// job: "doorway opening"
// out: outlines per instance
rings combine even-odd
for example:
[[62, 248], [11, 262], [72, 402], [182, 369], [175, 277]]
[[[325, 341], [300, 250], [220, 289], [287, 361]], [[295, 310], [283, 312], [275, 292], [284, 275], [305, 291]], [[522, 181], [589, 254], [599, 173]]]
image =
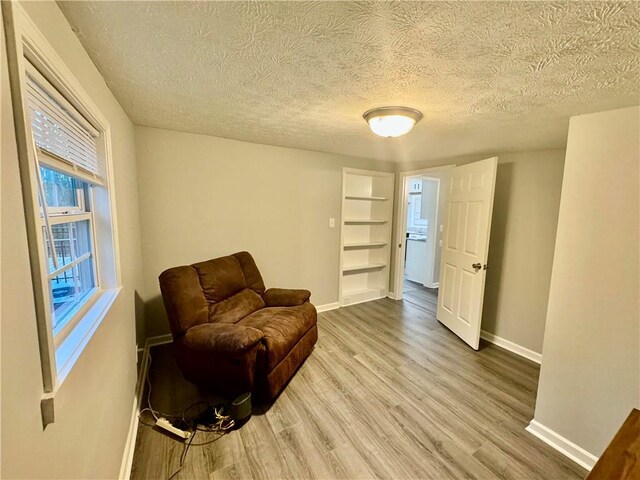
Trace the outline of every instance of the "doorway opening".
[[[490, 232], [498, 157], [493, 157], [456, 167], [451, 166], [401, 173], [399, 177], [398, 200], [398, 213], [396, 227], [397, 252], [395, 258], [396, 271], [394, 281], [396, 288], [394, 299], [399, 300], [420, 301], [425, 308], [433, 311], [433, 299], [436, 299], [435, 318], [475, 350], [479, 348], [483, 299], [484, 295]], [[410, 249], [417, 247], [411, 241], [423, 240], [432, 242], [425, 261], [419, 260], [415, 262], [426, 276], [411, 278], [414, 262]], [[432, 220], [420, 221], [429, 217], [428, 208], [436, 209]], [[437, 194], [429, 196], [425, 192], [432, 187]], [[411, 198], [420, 188], [420, 200]], [[429, 205], [429, 198], [435, 196], [436, 200]], [[421, 299], [416, 297], [418, 291], [423, 294]], [[420, 285], [433, 290], [421, 290]]]
[[440, 260], [446, 208], [446, 180], [455, 165], [447, 165], [439, 167], [403, 172], [398, 174], [398, 210], [396, 220], [397, 240], [396, 244], [394, 280], [395, 300], [405, 300], [421, 307], [436, 315], [439, 290]]
[[404, 189], [406, 193], [403, 204], [405, 208], [402, 214], [404, 221], [404, 228], [401, 236], [405, 243], [403, 263], [402, 292], [403, 299], [420, 306], [436, 315], [439, 275], [442, 222], [443, 214], [439, 210], [441, 203], [440, 186], [441, 176], [435, 173], [431, 175], [404, 176]]

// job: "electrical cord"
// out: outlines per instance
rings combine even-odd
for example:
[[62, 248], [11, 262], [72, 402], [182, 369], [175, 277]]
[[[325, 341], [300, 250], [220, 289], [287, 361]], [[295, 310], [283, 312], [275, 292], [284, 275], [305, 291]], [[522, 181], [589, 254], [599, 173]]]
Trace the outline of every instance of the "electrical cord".
[[[196, 406], [205, 404], [209, 407], [210, 403], [206, 401], [197, 401], [184, 408], [181, 415], [166, 414], [155, 410], [151, 405], [152, 386], [149, 374], [151, 368], [152, 358], [149, 351], [145, 380], [148, 388], [147, 395], [147, 407], [141, 410], [138, 415], [140, 421], [143, 425], [152, 428], [156, 426], [143, 420], [143, 413], [149, 411], [156, 422], [162, 417], [169, 419], [180, 420], [192, 430], [191, 434], [183, 449], [180, 459], [179, 467], [167, 480], [173, 480], [182, 470], [186, 461], [187, 455], [191, 446], [203, 446], [208, 445], [218, 440], [234, 427], [235, 421], [229, 416], [223, 414], [223, 407], [213, 406], [213, 416], [215, 423], [202, 425], [197, 421], [202, 418], [203, 412], [193, 417], [187, 417], [187, 413]], [[193, 443], [195, 437], [198, 431], [218, 434], [213, 440], [197, 443]]]
[[[204, 401], [197, 401], [183, 409], [182, 414], [180, 418], [186, 423], [187, 421], [186, 415], [189, 410], [198, 405], [206, 404], [208, 407], [209, 403], [210, 402]], [[190, 419], [191, 420], [196, 420], [200, 415], [197, 416]]]
[[138, 417], [141, 424], [148, 427], [154, 427], [155, 425], [155, 423], [148, 423], [144, 421], [143, 420], [142, 414], [146, 411], [150, 411], [147, 407], [139, 412]]
[[180, 459], [180, 463], [178, 468], [169, 478], [168, 476], [168, 480], [171, 480], [182, 471], [189, 449], [191, 446], [194, 438], [195, 438], [197, 431], [194, 431], [190, 437], [188, 442], [185, 446], [181, 455]]
[[155, 411], [153, 409], [151, 405], [151, 399], [152, 385], [149, 377], [149, 373], [151, 368], [152, 358], [150, 352], [148, 352], [148, 360], [146, 374], [146, 381], [148, 386], [147, 399], [148, 408], [151, 412], [157, 422], [159, 418]]
[[[193, 429], [205, 432], [225, 432], [229, 430], [235, 425], [235, 421], [228, 416], [222, 415], [220, 411], [217, 407], [213, 407], [216, 419], [216, 423], [207, 424], [199, 423], [200, 415], [193, 417], [188, 417], [184, 414], [181, 416], [171, 415], [167, 415], [161, 412], [157, 412], [165, 418], [170, 418], [180, 420]], [[152, 409], [148, 408], [144, 408], [138, 413], [139, 420], [144, 426], [155, 427], [155, 423], [148, 423], [144, 420], [143, 415], [146, 412], [152, 412]], [[208, 404], [208, 402], [200, 401], [187, 406], [185, 410], [186, 411], [199, 404]]]
[[[168, 419], [184, 419], [184, 409], [182, 414], [171, 414], [160, 412], [154, 409], [151, 402], [152, 392], [152, 386], [151, 381], [149, 375], [151, 368], [152, 361], [152, 357], [150, 352], [148, 352], [148, 360], [146, 373], [145, 377], [145, 381], [147, 385], [147, 407], [143, 409], [139, 412], [139, 418], [142, 413], [146, 411], [150, 411], [156, 421], [161, 417]], [[188, 408], [193, 406], [198, 403], [207, 403], [205, 402], [197, 402], [193, 404]]]
[[188, 442], [185, 446], [181, 455], [179, 468], [166, 480], [171, 480], [182, 471], [186, 462], [186, 458], [189, 450], [191, 446], [196, 447], [209, 445], [219, 440], [223, 436], [228, 432], [215, 432], [220, 434], [217, 437], [209, 441], [198, 443], [193, 443], [197, 430], [195, 430], [191, 436]]

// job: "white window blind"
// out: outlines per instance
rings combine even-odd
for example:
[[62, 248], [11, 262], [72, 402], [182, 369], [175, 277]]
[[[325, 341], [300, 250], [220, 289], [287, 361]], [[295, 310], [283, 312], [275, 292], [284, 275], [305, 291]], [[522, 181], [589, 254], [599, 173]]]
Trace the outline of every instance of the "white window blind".
[[27, 101], [33, 137], [38, 150], [38, 160], [48, 165], [76, 176], [82, 177], [94, 183], [99, 182], [102, 178], [101, 163], [97, 154], [96, 141], [99, 133], [32, 65], [28, 64], [27, 73]]

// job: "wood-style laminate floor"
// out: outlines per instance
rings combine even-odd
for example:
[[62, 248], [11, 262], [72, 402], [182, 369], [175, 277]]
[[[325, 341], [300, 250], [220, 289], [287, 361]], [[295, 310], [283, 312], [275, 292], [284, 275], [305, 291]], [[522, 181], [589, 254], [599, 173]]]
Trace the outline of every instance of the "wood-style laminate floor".
[[[187, 479], [382, 478], [467, 479], [580, 479], [587, 472], [524, 430], [533, 415], [539, 366], [487, 343], [476, 353], [436, 321], [432, 313], [412, 303], [383, 299], [319, 314], [319, 341], [310, 357], [271, 407], [254, 414], [250, 421], [239, 430], [224, 436], [199, 432], [187, 456], [183, 470], [174, 478]], [[177, 469], [184, 444], [141, 424], [138, 431], [132, 473], [132, 479], [166, 479]], [[182, 379], [173, 362], [170, 345], [154, 347], [150, 376], [154, 409], [177, 412], [201, 397], [196, 388]], [[142, 419], [150, 421], [147, 412]]]
[[416, 282], [406, 279], [405, 278], [403, 286], [403, 300], [415, 304], [428, 310], [432, 315], [436, 316], [438, 289], [436, 288], [428, 288]]

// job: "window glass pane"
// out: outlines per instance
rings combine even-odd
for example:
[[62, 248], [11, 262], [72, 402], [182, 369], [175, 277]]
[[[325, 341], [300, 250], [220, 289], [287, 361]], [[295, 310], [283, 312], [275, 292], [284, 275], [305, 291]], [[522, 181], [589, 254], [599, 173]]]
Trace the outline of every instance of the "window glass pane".
[[420, 218], [421, 212], [422, 201], [421, 194], [410, 194], [410, 202], [408, 216], [408, 227], [416, 229], [422, 231], [423, 228], [427, 226], [427, 220]]
[[72, 223], [74, 234], [72, 237], [72, 246], [76, 256], [79, 257], [91, 251], [91, 237], [90, 224], [89, 220], [85, 220]]
[[[75, 259], [91, 251], [91, 233], [89, 220], [73, 222], [52, 225], [51, 227], [58, 264], [57, 270], [70, 263]], [[53, 262], [52, 253], [47, 235], [45, 230], [44, 235], [46, 242], [49, 269], [49, 273], [53, 273], [56, 269]]]
[[88, 298], [88, 294], [92, 291], [95, 286], [93, 271], [93, 259], [90, 257], [77, 265], [63, 272], [50, 280], [51, 297], [53, 304], [53, 331], [54, 337], [73, 315], [75, 309], [84, 303]]
[[75, 178], [56, 171], [40, 165], [40, 170], [46, 199], [48, 207], [79, 207], [78, 200], [77, 189], [82, 187], [83, 182]]

